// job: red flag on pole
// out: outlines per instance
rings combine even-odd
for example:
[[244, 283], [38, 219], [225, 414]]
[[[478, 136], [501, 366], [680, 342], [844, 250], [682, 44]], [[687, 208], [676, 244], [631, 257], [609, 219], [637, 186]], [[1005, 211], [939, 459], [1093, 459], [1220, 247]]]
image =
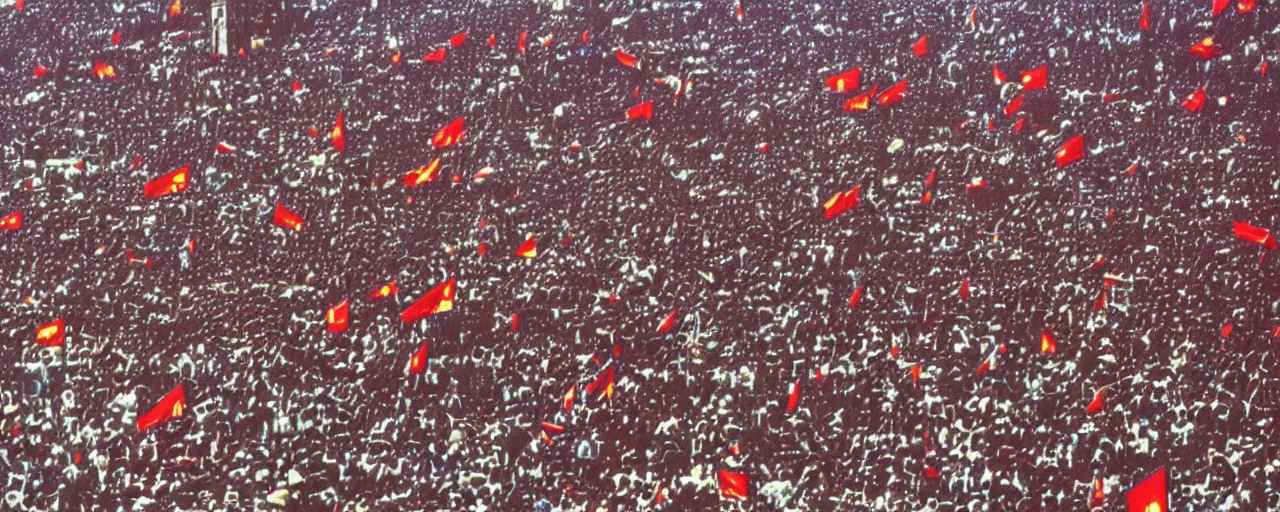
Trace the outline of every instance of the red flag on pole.
[[1082, 135], [1077, 135], [1066, 142], [1056, 154], [1057, 167], [1062, 167], [1083, 158], [1085, 146], [1084, 140]]
[[1166, 475], [1166, 469], [1161, 467], [1149, 477], [1128, 491], [1127, 495], [1128, 507], [1129, 512], [1167, 512], [1169, 508]]
[[65, 324], [63, 318], [59, 319], [39, 327], [36, 332], [35, 343], [45, 346], [50, 347], [63, 345], [65, 340]]
[[455, 279], [450, 279], [429, 291], [400, 314], [402, 321], [408, 323], [436, 314], [452, 310], [455, 293]]
[[635, 68], [638, 62], [638, 58], [620, 49], [615, 51], [615, 56], [620, 63], [626, 67]]
[[858, 185], [846, 191], [838, 193], [831, 197], [828, 201], [824, 203], [824, 211], [825, 219], [829, 220], [858, 205], [860, 200], [859, 195], [861, 186]]
[[423, 60], [425, 62], [439, 63], [444, 61], [447, 55], [446, 47], [440, 47], [424, 55]]
[[721, 496], [733, 499], [747, 499], [748, 495], [749, 480], [745, 474], [732, 472], [721, 469], [718, 473], [718, 480]]
[[291, 211], [281, 203], [277, 202], [274, 209], [273, 222], [278, 226], [297, 231], [301, 231], [303, 227], [303, 222], [302, 218]]
[[1103, 412], [1106, 388], [1101, 388], [1096, 393], [1094, 397], [1087, 407], [1085, 412], [1089, 415], [1095, 415]]
[[653, 101], [647, 101], [630, 108], [625, 112], [625, 119], [630, 120], [647, 120], [652, 118], [653, 112]]
[[1206, 102], [1205, 87], [1202, 86], [1186, 97], [1186, 99], [1180, 104], [1186, 109], [1192, 112], [1196, 112], [1202, 109]]
[[0, 219], [0, 230], [7, 231], [15, 231], [21, 228], [23, 224], [23, 215], [21, 211], [16, 211]]
[[328, 332], [333, 333], [343, 332], [347, 329], [348, 325], [349, 299], [344, 299], [341, 303], [328, 309], [327, 316]]
[[672, 330], [675, 325], [676, 321], [677, 311], [673, 310], [669, 315], [665, 317], [658, 328], [657, 332], [660, 334], [664, 334]]
[[861, 300], [864, 291], [865, 285], [861, 286], [858, 286], [851, 295], [849, 300], [849, 304], [852, 309], [857, 307]]
[[801, 381], [797, 380], [794, 384], [789, 395], [786, 410], [787, 414], [794, 414], [797, 408], [800, 394], [800, 389]]
[[441, 160], [439, 156], [429, 164], [410, 171], [405, 174], [403, 178], [403, 184], [407, 187], [415, 187], [424, 183], [433, 182], [437, 179]]
[[856, 67], [832, 76], [826, 78], [825, 86], [835, 92], [844, 92], [856, 89], [860, 86], [861, 68]]
[[878, 84], [873, 84], [873, 87], [867, 91], [852, 97], [843, 105], [843, 110], [848, 111], [865, 111], [869, 109], [871, 101], [878, 94]]
[[1259, 228], [1243, 222], [1233, 222], [1233, 228], [1235, 235], [1239, 238], [1249, 242], [1261, 245], [1274, 251], [1277, 247], [1277, 243], [1273, 234], [1268, 229]]
[[536, 240], [532, 233], [528, 233], [523, 243], [517, 248], [516, 253], [518, 256], [526, 258], [535, 258], [537, 255], [537, 247]]
[[138, 417], [137, 428], [139, 432], [161, 424], [173, 418], [181, 417], [185, 409], [185, 400], [184, 385], [179, 385], [162, 398], [159, 403], [148, 412]]
[[920, 57], [925, 56], [928, 52], [928, 35], [922, 35], [912, 47], [912, 51], [915, 56]]
[[336, 121], [331, 130], [330, 135], [333, 146], [338, 152], [345, 152], [345, 138], [344, 117], [344, 113], [340, 111]]
[[1043, 89], [1047, 87], [1047, 65], [1043, 65], [1032, 70], [1021, 73], [1020, 78], [1024, 91]]
[[1049, 331], [1043, 331], [1041, 338], [1041, 353], [1056, 353], [1056, 340]]
[[410, 363], [410, 373], [415, 375], [424, 373], [427, 367], [429, 341], [424, 341], [412, 357]]
[[370, 293], [369, 298], [370, 300], [374, 300], [387, 297], [392, 295], [398, 293], [397, 281], [394, 280], [380, 287], [376, 290]]
[[465, 133], [465, 118], [459, 117], [440, 129], [432, 138], [433, 147], [437, 149], [441, 149], [452, 145], [460, 141]]
[[885, 90], [877, 99], [877, 101], [880, 105], [885, 106], [902, 101], [907, 91], [907, 81], [904, 79]]
[[469, 31], [463, 31], [450, 38], [449, 42], [451, 47], [457, 47], [462, 46], [465, 42], [467, 38]]
[[184, 191], [188, 188], [188, 178], [190, 165], [182, 168], [178, 169], [150, 181], [144, 185], [144, 197], [151, 199], [157, 198]]

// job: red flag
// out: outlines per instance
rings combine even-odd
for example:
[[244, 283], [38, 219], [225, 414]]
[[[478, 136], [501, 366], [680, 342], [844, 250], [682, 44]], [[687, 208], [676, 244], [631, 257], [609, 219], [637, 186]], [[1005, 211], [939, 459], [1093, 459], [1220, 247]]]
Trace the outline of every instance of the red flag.
[[433, 147], [437, 149], [441, 149], [452, 145], [461, 141], [465, 133], [465, 117], [459, 117], [440, 129], [432, 138]]
[[959, 289], [958, 295], [962, 298], [966, 299], [970, 297], [970, 284], [969, 279], [965, 278], [962, 282]]
[[526, 258], [535, 258], [537, 254], [537, 249], [536, 240], [531, 232], [526, 237], [525, 241], [517, 248], [516, 253], [519, 256]]
[[540, 425], [543, 431], [551, 435], [561, 434], [565, 431], [565, 427], [547, 422], [541, 422]]
[[1277, 248], [1277, 243], [1275, 238], [1269, 230], [1257, 227], [1241, 222], [1233, 222], [1233, 229], [1236, 236], [1246, 241], [1264, 246], [1269, 249], [1274, 250]]
[[526, 47], [527, 35], [527, 31], [520, 33], [518, 39], [517, 49], [520, 54], [525, 53]]
[[924, 182], [924, 186], [929, 187], [935, 182], [936, 178], [936, 169], [931, 169], [930, 173]]
[[189, 166], [187, 166], [173, 171], [148, 182], [144, 186], [144, 197], [151, 199], [157, 198], [184, 191], [188, 188], [188, 182]]
[[1032, 70], [1021, 73], [1021, 81], [1024, 91], [1043, 89], [1047, 87], [1047, 65], [1043, 65]]
[[182, 12], [182, 5], [181, 0], [175, 0], [168, 9], [168, 14], [169, 18], [173, 18], [179, 16]]
[[563, 401], [563, 410], [568, 411], [572, 408], [576, 395], [577, 385], [575, 384], [568, 390], [564, 396]]
[[1056, 353], [1057, 344], [1055, 339], [1049, 331], [1043, 331], [1041, 337], [1041, 353]]
[[878, 85], [873, 85], [873, 87], [868, 91], [852, 97], [844, 104], [843, 109], [846, 111], [865, 111], [869, 109], [872, 98], [876, 96], [878, 92]]
[[295, 80], [292, 84], [291, 89], [294, 94], [296, 94], [302, 91], [303, 87], [300, 81]]
[[344, 299], [341, 303], [333, 307], [329, 308], [326, 316], [328, 327], [328, 332], [333, 333], [344, 332], [348, 326], [349, 300]]
[[1015, 124], [1013, 130], [1015, 132], [1020, 132], [1025, 122], [1025, 118], [1023, 119], [1019, 119]]
[[114, 32], [112, 36], [112, 44], [115, 45], [119, 45], [121, 42], [121, 34], [118, 32]]
[[424, 56], [423, 61], [428, 62], [438, 63], [444, 61], [447, 55], [446, 48], [440, 47], [430, 52]]
[[878, 104], [885, 106], [902, 101], [907, 91], [907, 81], [904, 79], [885, 90], [877, 99]]
[[859, 194], [861, 186], [857, 185], [850, 190], [838, 193], [831, 197], [828, 201], [824, 203], [825, 219], [829, 220], [858, 205], [860, 201]]
[[588, 30], [584, 30], [581, 36], [581, 42], [584, 44], [588, 43], [590, 39], [590, 31]]
[[721, 469], [718, 473], [718, 480], [721, 496], [733, 499], [747, 499], [748, 495], [749, 480], [745, 474], [731, 472]]
[[1106, 388], [1101, 388], [1096, 392], [1095, 396], [1086, 408], [1086, 413], [1089, 415], [1095, 415], [1100, 413], [1103, 411]]
[[1004, 114], [1008, 117], [1019, 111], [1023, 102], [1023, 95], [1018, 95], [1004, 107]]
[[1105, 503], [1105, 494], [1102, 479], [1095, 479], [1094, 487], [1094, 491], [1091, 493], [1090, 508], [1095, 508], [1103, 506]]
[[33, 72], [33, 77], [37, 79], [42, 77], [48, 73], [49, 69], [42, 65], [37, 65]]
[[403, 178], [403, 183], [405, 187], [415, 187], [424, 183], [433, 182], [437, 179], [441, 160], [438, 156], [429, 164], [410, 171], [405, 174]]
[[797, 380], [794, 384], [788, 398], [787, 406], [786, 410], [787, 414], [794, 414], [797, 408], [800, 392], [800, 387], [801, 381]]
[[836, 92], [844, 92], [856, 89], [860, 86], [861, 67], [856, 67], [832, 76], [826, 78], [825, 86], [830, 89]]
[[1194, 112], [1201, 110], [1206, 101], [1205, 92], [1205, 87], [1202, 86], [1186, 97], [1187, 98], [1180, 104], [1189, 111]]
[[163, 397], [156, 406], [146, 413], [137, 418], [137, 428], [139, 432], [161, 424], [171, 419], [181, 417], [185, 409], [185, 400], [184, 385], [179, 385]]
[[59, 319], [39, 327], [36, 332], [35, 342], [40, 345], [51, 347], [63, 345], [65, 340], [65, 326], [63, 318]]
[[1001, 85], [1007, 81], [1007, 76], [999, 69], [997, 64], [993, 64], [993, 75], [994, 81], [996, 85]]
[[344, 114], [341, 110], [337, 117], [337, 119], [331, 130], [330, 135], [334, 149], [340, 152], [345, 152], [345, 139]]
[[1219, 15], [1228, 8], [1230, 4], [1230, 0], [1214, 0], [1212, 10], [1213, 8], [1213, 15], [1217, 16]]
[[1167, 512], [1169, 508], [1166, 475], [1166, 469], [1161, 467], [1149, 477], [1128, 491], [1127, 498], [1129, 512]]
[[922, 473], [926, 478], [931, 479], [936, 479], [940, 477], [940, 472], [936, 469], [927, 464], [923, 467]]
[[676, 321], [677, 310], [673, 310], [669, 315], [664, 318], [657, 330], [658, 334], [664, 334], [672, 330], [675, 325]]
[[1234, 330], [1233, 324], [1227, 322], [1221, 329], [1221, 335], [1224, 337], [1230, 336]]
[[1104, 289], [1099, 295], [1095, 302], [1094, 309], [1095, 312], [1101, 311], [1106, 308], [1107, 300], [1107, 295]]
[[487, 41], [487, 45], [492, 48], [496, 45], [496, 35], [492, 34], [491, 35]]
[[389, 283], [380, 287], [376, 290], [370, 293], [369, 298], [370, 300], [374, 300], [391, 296], [392, 295], [398, 293], [397, 281], [394, 280]]
[[611, 365], [595, 379], [591, 384], [584, 388], [584, 394], [589, 395], [596, 393], [602, 393], [606, 391], [608, 387], [614, 383], [614, 369]]
[[103, 80], [110, 78], [111, 79], [116, 79], [116, 74], [113, 65], [106, 64], [99, 61], [95, 60], [94, 65], [94, 73], [98, 79]]
[[653, 112], [653, 101], [647, 101], [630, 108], [625, 112], [625, 119], [630, 120], [647, 120], [652, 118]]
[[922, 35], [912, 47], [912, 52], [918, 57], [922, 57], [928, 53], [928, 48], [927, 35]]
[[849, 304], [851, 308], [856, 308], [860, 302], [862, 298], [863, 293], [865, 286], [858, 286], [851, 295], [849, 300]]
[[1198, 42], [1190, 48], [1190, 53], [1207, 60], [1220, 56], [1222, 53], [1221, 47], [1217, 45], [1212, 37], [1207, 37]]
[[301, 231], [303, 227], [303, 222], [302, 218], [291, 211], [281, 203], [277, 201], [273, 216], [273, 223], [278, 226], [297, 231]]
[[408, 323], [436, 314], [452, 310], [455, 293], [455, 279], [450, 279], [429, 291], [400, 314], [402, 321]]
[[463, 31], [450, 38], [449, 42], [452, 47], [457, 47], [462, 46], [465, 42], [468, 35], [469, 31]]
[[217, 152], [224, 154], [232, 154], [238, 151], [236, 147], [226, 143], [221, 142], [216, 145]]
[[21, 228], [23, 224], [23, 215], [21, 211], [16, 211], [0, 219], [0, 230], [7, 231], [15, 231]]
[[1146, 0], [1144, 0], [1141, 13], [1139, 24], [1140, 29], [1144, 31], [1149, 30], [1150, 26], [1150, 15], [1149, 2]]
[[635, 68], [637, 64], [637, 57], [634, 56], [620, 49], [615, 51], [615, 56], [620, 63], [626, 67]]
[[990, 369], [991, 365], [991, 360], [989, 358], [984, 360], [976, 370], [976, 375], [980, 376], [988, 370]]
[[15, 5], [14, 3], [15, 9], [16, 10], [21, 12], [24, 8], [25, 4], [25, 0], [16, 0]]
[[427, 367], [429, 341], [424, 341], [412, 357], [410, 363], [410, 373], [415, 375], [424, 373]]
[[1084, 151], [1085, 147], [1084, 140], [1082, 135], [1077, 135], [1066, 142], [1056, 154], [1057, 167], [1062, 167], [1078, 160], [1084, 156]]
[[1236, 5], [1238, 12], [1243, 13], [1248, 13], [1254, 10], [1256, 6], [1256, 0], [1239, 0]]

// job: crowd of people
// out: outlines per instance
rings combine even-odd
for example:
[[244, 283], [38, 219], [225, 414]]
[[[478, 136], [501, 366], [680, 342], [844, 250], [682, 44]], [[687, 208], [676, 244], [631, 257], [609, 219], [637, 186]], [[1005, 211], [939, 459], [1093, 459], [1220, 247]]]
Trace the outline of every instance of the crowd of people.
[[[1200, 1], [814, 2], [565, 0], [560, 2], [337, 0], [262, 18], [225, 56], [212, 55], [208, 2], [25, 0], [0, 8], [0, 220], [21, 212], [21, 227], [0, 225], [0, 413], [4, 509], [15, 510], [917, 510], [1126, 510], [1125, 490], [1165, 467], [1170, 510], [1280, 510], [1280, 289], [1273, 238], [1237, 236], [1232, 223], [1280, 228], [1280, 89], [1275, 82], [1280, 4]], [[408, 323], [399, 313], [452, 279], [452, 307]], [[146, 198], [143, 185], [184, 166], [190, 169], [178, 192]], [[185, 401], [155, 427], [138, 421], [177, 387]], [[432, 144], [438, 130], [462, 117], [466, 133], [453, 145]], [[37, 343], [37, 331], [57, 318], [66, 325], [62, 344]], [[402, 178], [439, 158], [438, 177], [411, 187]], [[272, 223], [279, 204], [301, 217], [300, 230]], [[345, 301], [350, 317], [336, 333], [326, 312]], [[834, 196], [851, 191], [852, 206], [833, 210]], [[837, 86], [827, 79], [855, 68], [861, 73]], [[1063, 148], [1083, 135], [1079, 158]]]

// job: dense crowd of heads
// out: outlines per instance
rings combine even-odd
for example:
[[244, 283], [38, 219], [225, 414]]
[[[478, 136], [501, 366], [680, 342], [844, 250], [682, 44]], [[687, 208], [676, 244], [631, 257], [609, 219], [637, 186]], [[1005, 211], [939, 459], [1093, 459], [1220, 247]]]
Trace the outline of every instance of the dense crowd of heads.
[[[185, 2], [174, 16], [168, 2], [31, 0], [0, 8], [0, 218], [21, 211], [21, 227], [0, 230], [0, 382], [4, 508], [16, 510], [246, 510], [265, 506], [307, 510], [1039, 510], [1126, 509], [1125, 491], [1163, 467], [1173, 510], [1280, 510], [1280, 287], [1270, 228], [1280, 227], [1280, 93], [1274, 74], [1280, 4], [1243, 1], [1216, 14], [1206, 2], [562, 2], [323, 1], [253, 18], [227, 57], [210, 56], [208, 2]], [[410, 323], [399, 313], [450, 281], [451, 307]], [[146, 198], [144, 185], [186, 166], [180, 191]], [[432, 144], [437, 131], [462, 117], [466, 133], [453, 145]], [[438, 177], [410, 188], [402, 177], [439, 158]], [[858, 67], [860, 84], [837, 93], [826, 79]], [[346, 300], [346, 327], [331, 333], [325, 313]], [[59, 346], [36, 339], [38, 329], [62, 318]], [[301, 230], [277, 226], [277, 204], [299, 215]], [[1046, 65], [1048, 85], [1037, 90], [1019, 76]], [[1058, 151], [1079, 135], [1081, 158], [1064, 163]], [[628, 119], [627, 110], [650, 101], [653, 116]], [[1189, 51], [1208, 38], [1221, 56]], [[899, 82], [907, 89], [898, 100], [880, 94]], [[873, 88], [867, 108], [845, 106]], [[343, 149], [333, 144], [341, 112]]]

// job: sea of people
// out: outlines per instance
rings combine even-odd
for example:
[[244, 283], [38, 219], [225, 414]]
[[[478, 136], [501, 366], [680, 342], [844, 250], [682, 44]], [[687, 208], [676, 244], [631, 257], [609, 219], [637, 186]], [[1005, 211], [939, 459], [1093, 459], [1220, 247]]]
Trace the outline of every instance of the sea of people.
[[[1280, 6], [1267, 0], [1211, 1], [813, 1], [323, 1], [260, 21], [223, 56], [212, 55], [208, 2], [8, 0], [0, 9], [0, 215], [22, 221], [0, 227], [0, 469], [6, 510], [970, 510], [1126, 510], [1126, 491], [1165, 467], [1169, 510], [1280, 510], [1280, 270], [1269, 229], [1280, 228], [1280, 69]], [[423, 319], [405, 323], [399, 313], [452, 279], [452, 302]], [[184, 167], [182, 185], [159, 197], [144, 196], [144, 185]], [[438, 131], [459, 117], [466, 121], [461, 140], [439, 148]], [[438, 159], [437, 177], [409, 187], [404, 177]], [[278, 204], [301, 217], [300, 230], [276, 225]], [[330, 307], [348, 303], [346, 329], [331, 329]], [[58, 318], [60, 344], [38, 336]], [[152, 426], [156, 404], [173, 408]]]

